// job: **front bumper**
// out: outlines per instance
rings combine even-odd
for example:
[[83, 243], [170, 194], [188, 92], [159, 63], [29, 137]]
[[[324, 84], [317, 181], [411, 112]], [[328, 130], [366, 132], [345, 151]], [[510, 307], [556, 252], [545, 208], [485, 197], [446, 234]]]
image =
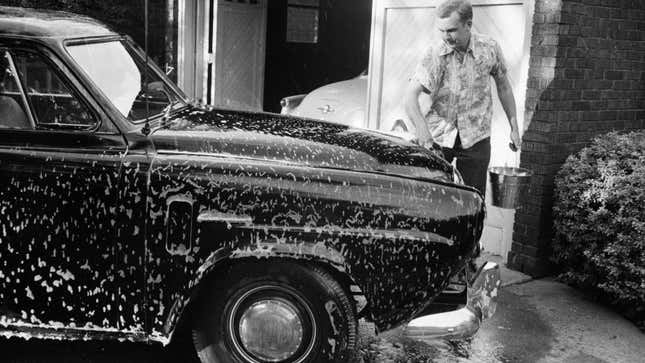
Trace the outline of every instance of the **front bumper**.
[[482, 320], [491, 317], [495, 312], [498, 292], [501, 284], [499, 266], [492, 262], [486, 262], [468, 282], [467, 291], [467, 303], [465, 307], [452, 311], [422, 316], [411, 321], [404, 329], [404, 336], [417, 340], [430, 340], [439, 338], [446, 339], [463, 339], [474, 335], [478, 330]]

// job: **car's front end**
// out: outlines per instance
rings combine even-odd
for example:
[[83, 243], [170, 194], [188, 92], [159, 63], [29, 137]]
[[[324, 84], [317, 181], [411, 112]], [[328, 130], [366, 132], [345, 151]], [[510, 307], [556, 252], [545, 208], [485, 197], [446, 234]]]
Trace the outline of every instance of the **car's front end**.
[[[24, 138], [24, 145], [1, 148], [3, 170], [13, 173], [5, 191], [8, 202], [6, 215], [24, 221], [49, 221], [50, 215], [64, 219], [65, 231], [53, 223], [25, 223], [11, 231], [10, 252], [30, 258], [38, 268], [0, 269], [0, 274], [21, 274], [2, 286], [18, 286], [27, 293], [0, 295], [11, 314], [0, 314], [0, 330], [7, 336], [35, 333], [45, 338], [82, 339], [122, 339], [168, 343], [184, 318], [190, 325], [201, 362], [214, 362], [225, 356], [236, 362], [346, 361], [356, 347], [356, 318], [371, 318], [380, 332], [407, 323], [409, 337], [466, 335], [476, 330], [478, 320], [494, 310], [495, 293], [499, 280], [495, 265], [487, 264], [472, 278], [468, 269], [478, 253], [485, 212], [481, 193], [464, 185], [458, 173], [438, 153], [394, 136], [335, 123], [274, 114], [234, 111], [194, 105], [126, 38], [74, 16], [9, 9], [0, 23], [19, 36], [3, 43], [7, 47], [28, 48], [58, 67], [52, 72], [75, 86], [80, 102], [99, 118], [91, 129], [61, 124], [55, 129], [2, 130], [5, 134]], [[41, 298], [54, 290], [42, 278], [45, 270], [67, 281], [60, 302]], [[95, 32], [86, 37], [73, 31], [90, 25]], [[351, 301], [353, 293], [365, 296], [364, 306]], [[443, 310], [457, 310], [447, 315], [435, 306], [447, 301]], [[70, 299], [66, 292], [83, 291]], [[66, 248], [80, 242], [83, 248]], [[41, 187], [51, 192], [43, 198]], [[437, 322], [448, 316], [448, 325]]]
[[[181, 112], [165, 127], [151, 134], [160, 160], [154, 164], [152, 181], [156, 180], [155, 170], [166, 176], [169, 169], [192, 185], [199, 185], [203, 197], [193, 197], [204, 211], [203, 219], [220, 218], [222, 212], [246, 217], [244, 225], [233, 223], [231, 229], [237, 231], [235, 242], [227, 244], [233, 258], [256, 256], [284, 256], [331, 261], [353, 281], [367, 298], [369, 314], [381, 332], [418, 316], [449, 285], [451, 276], [458, 274], [479, 252], [478, 240], [483, 227], [484, 205], [481, 195], [474, 189], [464, 186], [458, 173], [434, 152], [396, 137], [335, 124], [268, 114], [218, 110], [192, 109]], [[240, 163], [234, 168], [246, 171], [242, 181], [226, 185], [222, 193], [220, 184], [213, 182], [223, 178], [222, 174], [236, 174], [221, 163]], [[164, 198], [175, 186], [171, 184], [155, 187]], [[222, 244], [200, 246], [200, 254], [219, 249]], [[177, 158], [186, 158], [182, 165], [172, 165]], [[257, 175], [267, 176], [272, 182], [262, 182]], [[320, 245], [318, 257], [310, 246]], [[153, 204], [162, 207], [166, 204], [153, 198]], [[174, 180], [171, 175], [159, 180]], [[255, 202], [248, 201], [255, 194]]]
[[491, 317], [496, 311], [498, 293], [501, 286], [500, 266], [493, 262], [485, 262], [473, 272], [466, 274], [458, 283], [459, 288], [455, 290], [450, 288], [443, 291], [424, 312], [408, 323], [404, 329], [404, 336], [415, 340], [428, 341], [439, 339], [459, 340], [471, 337], [478, 331], [483, 320]]
[[[454, 338], [465, 337], [475, 333], [483, 319], [491, 315], [495, 308], [497, 290], [500, 284], [499, 267], [493, 263], [485, 263], [474, 272], [473, 262], [468, 262], [459, 273], [454, 273], [451, 283], [407, 326], [406, 333], [408, 337], [420, 339], [435, 339], [439, 337]], [[282, 114], [325, 120], [352, 126], [362, 126], [366, 125], [367, 76], [366, 72], [357, 77], [322, 86], [308, 93], [286, 97], [281, 100]], [[407, 141], [415, 139], [404, 120], [399, 119], [394, 122], [391, 131], [380, 131], [386, 137], [398, 137]], [[428, 169], [405, 166], [404, 175], [422, 177], [428, 175]], [[463, 179], [457, 169], [452, 168], [452, 182], [457, 185], [463, 185]], [[437, 150], [426, 150], [431, 153], [440, 154]], [[472, 258], [479, 254], [478, 246]]]

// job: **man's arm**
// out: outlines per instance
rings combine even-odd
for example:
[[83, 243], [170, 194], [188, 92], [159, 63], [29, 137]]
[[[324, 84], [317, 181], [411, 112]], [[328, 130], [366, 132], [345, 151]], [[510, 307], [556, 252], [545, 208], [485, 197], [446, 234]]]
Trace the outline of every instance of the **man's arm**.
[[521, 148], [521, 140], [519, 133], [516, 116], [516, 106], [512, 88], [506, 74], [495, 76], [494, 77], [496, 84], [499, 98], [508, 119], [511, 129], [510, 136], [511, 140], [517, 148]]
[[420, 145], [424, 145], [427, 143], [433, 144], [434, 142], [433, 138], [429, 131], [423, 115], [421, 111], [418, 99], [424, 88], [418, 81], [411, 80], [406, 91], [404, 98], [404, 103], [405, 111], [410, 120], [414, 123], [417, 132], [417, 136]]

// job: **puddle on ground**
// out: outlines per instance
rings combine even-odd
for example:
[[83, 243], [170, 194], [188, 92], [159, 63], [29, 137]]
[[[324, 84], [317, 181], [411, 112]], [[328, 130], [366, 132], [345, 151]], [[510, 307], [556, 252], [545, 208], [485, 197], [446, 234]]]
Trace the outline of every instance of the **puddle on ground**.
[[423, 362], [505, 362], [509, 361], [496, 354], [499, 351], [495, 349], [487, 351], [473, 351], [472, 340], [460, 341], [445, 341], [439, 340], [431, 342], [420, 342], [398, 336], [383, 338], [384, 337], [375, 338], [367, 344], [360, 348], [360, 357], [358, 362], [367, 363], [396, 362], [394, 363]]
[[536, 310], [526, 298], [503, 289], [500, 293], [496, 314], [490, 319], [484, 322], [479, 332], [471, 339], [459, 341], [450, 341], [438, 340], [426, 342], [419, 342], [403, 337], [400, 329], [388, 332], [380, 336], [366, 335], [364, 327], [360, 332], [359, 353], [358, 363], [373, 363], [392, 362], [396, 363], [427, 362], [447, 363], [480, 362], [484, 363], [534, 362], [547, 356], [554, 341], [553, 332], [550, 326], [542, 320]]

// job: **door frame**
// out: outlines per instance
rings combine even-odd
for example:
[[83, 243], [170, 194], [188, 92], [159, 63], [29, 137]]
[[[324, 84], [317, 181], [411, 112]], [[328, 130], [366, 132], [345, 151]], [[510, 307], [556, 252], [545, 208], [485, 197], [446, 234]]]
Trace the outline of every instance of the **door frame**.
[[177, 85], [185, 92], [188, 97], [206, 101], [208, 83], [207, 72], [208, 65], [212, 62], [209, 46], [210, 25], [207, 20], [210, 9], [214, 0], [204, 0], [200, 1], [188, 0], [178, 0], [177, 39]]
[[[239, 3], [233, 1], [215, 0], [211, 0], [213, 7], [208, 11], [212, 18], [207, 28], [211, 32], [212, 40], [211, 44], [205, 44], [208, 51], [207, 61], [208, 66], [204, 70], [204, 77], [205, 84], [204, 88], [207, 92], [207, 104], [213, 104], [219, 91], [217, 87], [218, 83], [217, 76], [217, 64], [219, 55], [217, 50], [218, 40], [218, 24], [219, 12], [221, 8], [227, 8], [231, 9], [249, 4], [247, 2]], [[262, 58], [256, 71], [257, 80], [256, 95], [255, 99], [259, 101], [258, 107], [258, 111], [263, 110], [264, 92], [264, 74], [266, 62], [266, 40], [268, 8], [267, 0], [257, 0], [256, 5], [260, 8], [262, 12], [260, 28], [263, 33], [260, 37], [259, 52], [258, 56]]]
[[[372, 13], [372, 24], [370, 45], [369, 71], [367, 97], [367, 128], [378, 129], [387, 125], [387, 120], [382, 120], [381, 109], [382, 92], [384, 85], [385, 51], [387, 31], [387, 13], [390, 9], [413, 8], [435, 8], [441, 0], [373, 0]], [[525, 103], [528, 77], [530, 48], [531, 44], [535, 0], [471, 0], [472, 6], [519, 5], [523, 5], [526, 16], [526, 21], [524, 25], [524, 41], [522, 53], [528, 55], [521, 65], [521, 76], [518, 82], [519, 87], [515, 91], [522, 94], [515, 94], [517, 110], [518, 125], [521, 130], [525, 130], [527, 126], [525, 119]], [[515, 211], [493, 207], [490, 202], [490, 193], [487, 193], [487, 205], [488, 215], [482, 238], [484, 249], [501, 255], [505, 261], [511, 248]], [[519, 167], [520, 150], [511, 164]]]
[[[380, 125], [380, 116], [381, 92], [383, 85], [384, 51], [387, 27], [386, 20], [386, 14], [389, 9], [412, 8], [435, 8], [441, 0], [373, 0], [372, 11], [372, 23], [370, 45], [369, 72], [367, 98], [367, 128], [379, 129]], [[515, 5], [524, 5], [528, 14], [527, 18], [532, 20], [535, 0], [471, 0], [472, 6]], [[525, 23], [525, 34], [529, 37], [527, 43], [525, 40], [525, 48], [526, 54], [529, 54], [530, 48], [530, 39], [533, 21]]]

